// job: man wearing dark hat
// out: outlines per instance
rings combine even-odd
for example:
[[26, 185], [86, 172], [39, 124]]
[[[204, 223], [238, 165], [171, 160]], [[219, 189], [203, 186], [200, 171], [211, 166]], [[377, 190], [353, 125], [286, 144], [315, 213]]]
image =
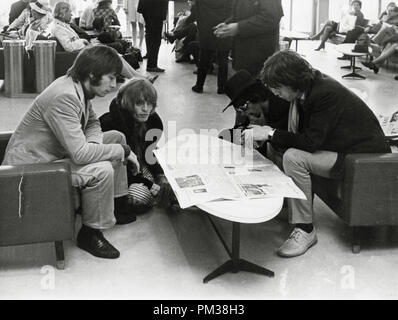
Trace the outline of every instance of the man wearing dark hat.
[[[233, 105], [236, 112], [236, 117], [234, 129], [240, 129], [245, 128], [249, 125], [266, 125], [281, 129], [287, 129], [287, 121], [288, 117], [289, 103], [276, 96], [262, 84], [260, 80], [254, 78], [245, 70], [241, 70], [234, 74], [225, 84], [225, 92], [232, 101], [224, 108], [223, 112]], [[232, 137], [231, 128], [226, 132], [222, 133], [223, 138]], [[266, 143], [257, 150], [265, 155], [266, 149]], [[236, 138], [234, 142], [239, 143], [239, 137]]]

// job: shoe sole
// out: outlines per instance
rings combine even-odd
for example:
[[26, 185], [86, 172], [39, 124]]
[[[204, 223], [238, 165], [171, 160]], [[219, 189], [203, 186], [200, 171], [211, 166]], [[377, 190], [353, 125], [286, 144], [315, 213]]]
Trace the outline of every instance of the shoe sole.
[[111, 256], [103, 256], [96, 254], [95, 253], [84, 246], [77, 244], [77, 247], [86, 252], [98, 258], [107, 259], [116, 259], [120, 257], [120, 251], [118, 255], [113, 256], [109, 257]]
[[311, 247], [317, 244], [318, 240], [316, 238], [307, 248], [306, 250], [298, 254], [284, 254], [278, 251], [277, 254], [281, 257], [287, 258], [296, 257], [302, 255], [308, 251]]

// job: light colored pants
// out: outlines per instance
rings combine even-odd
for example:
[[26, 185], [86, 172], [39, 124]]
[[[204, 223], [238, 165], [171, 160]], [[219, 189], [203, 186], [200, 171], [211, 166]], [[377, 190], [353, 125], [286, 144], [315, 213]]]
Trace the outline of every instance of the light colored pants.
[[317, 151], [312, 153], [292, 148], [286, 150], [284, 153], [276, 151], [269, 143], [267, 153], [267, 157], [277, 165], [280, 169], [284, 171], [287, 176], [291, 177], [294, 182], [303, 192], [308, 200], [305, 200], [288, 198], [289, 220], [290, 224], [309, 223], [313, 223], [313, 199], [311, 178], [310, 174], [314, 174], [322, 177], [329, 178], [330, 176], [330, 171], [336, 162], [338, 154], [336, 152], [326, 151]]
[[[124, 196], [128, 194], [127, 183], [127, 172], [126, 168], [121, 161], [104, 161], [93, 163], [86, 165], [77, 165], [68, 160], [63, 161], [70, 163], [72, 175], [72, 185], [80, 190], [81, 195], [82, 215], [82, 221], [84, 225], [96, 229], [106, 229], [114, 226], [116, 221], [114, 215], [114, 198]], [[126, 144], [126, 140], [124, 135], [117, 131], [104, 132], [103, 144]]]

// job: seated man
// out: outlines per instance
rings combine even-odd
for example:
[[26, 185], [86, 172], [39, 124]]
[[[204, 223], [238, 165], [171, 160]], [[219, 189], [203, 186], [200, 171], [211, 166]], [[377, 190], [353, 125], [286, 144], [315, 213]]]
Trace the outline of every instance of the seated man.
[[161, 119], [156, 112], [157, 102], [157, 92], [153, 85], [147, 80], [136, 79], [130, 81], [121, 88], [117, 96], [111, 103], [108, 114], [107, 112], [99, 118], [101, 125], [103, 131], [117, 130], [125, 134], [128, 144], [137, 156], [142, 173], [137, 175], [132, 175], [134, 167], [127, 165], [129, 190], [129, 199], [137, 212], [144, 212], [151, 208], [156, 202], [167, 203], [166, 199], [161, 198], [170, 196], [171, 190], [162, 169], [154, 156], [153, 151], [163, 132], [163, 124]]
[[128, 203], [127, 176], [124, 161], [130, 161], [138, 171], [139, 164], [135, 155], [127, 144], [123, 134], [116, 131], [102, 133], [100, 125], [91, 105], [91, 100], [96, 97], [104, 97], [116, 88], [116, 77], [121, 72], [122, 64], [116, 50], [105, 46], [95, 46], [81, 51], [67, 75], [57, 79], [37, 97], [12, 136], [7, 147], [3, 165], [19, 165], [60, 161], [69, 163], [72, 171], [72, 185], [81, 191], [82, 218], [83, 225], [77, 236], [77, 246], [97, 257], [112, 259], [119, 258], [120, 252], [106, 240], [101, 230], [110, 228], [116, 223], [123, 224], [132, 222], [137, 218]]
[[[290, 236], [278, 251], [279, 256], [290, 257], [301, 255], [317, 242], [316, 232], [313, 224], [313, 199], [311, 178], [312, 174], [324, 177], [342, 179], [344, 171], [344, 158], [347, 153], [387, 153], [391, 151], [378, 120], [370, 108], [356, 95], [337, 81], [312, 68], [308, 62], [295, 52], [287, 50], [276, 53], [265, 62], [261, 75], [261, 80], [275, 94], [291, 103], [289, 113], [288, 130], [276, 129], [269, 126], [251, 126], [251, 133], [255, 141], [269, 141], [269, 157], [284, 170], [285, 174], [292, 178], [298, 187], [305, 193], [307, 200], [288, 199], [289, 213], [289, 222], [295, 225], [293, 231]], [[244, 137], [248, 131], [243, 131]]]

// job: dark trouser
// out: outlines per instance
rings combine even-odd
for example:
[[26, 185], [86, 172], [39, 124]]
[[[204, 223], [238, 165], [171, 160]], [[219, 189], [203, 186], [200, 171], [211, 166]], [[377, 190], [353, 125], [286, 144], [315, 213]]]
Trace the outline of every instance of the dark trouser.
[[[214, 52], [213, 50], [201, 49], [200, 50], [199, 64], [198, 68], [197, 81], [196, 86], [201, 87], [204, 85], [210, 61]], [[223, 90], [228, 77], [228, 57], [229, 51], [217, 51], [218, 75], [217, 85], [219, 90]]]
[[153, 68], [157, 67], [157, 63], [159, 50], [161, 43], [161, 39], [163, 24], [163, 19], [160, 17], [155, 17], [144, 15], [145, 25], [145, 36], [147, 51], [147, 57], [148, 59], [147, 64], [147, 68]]

